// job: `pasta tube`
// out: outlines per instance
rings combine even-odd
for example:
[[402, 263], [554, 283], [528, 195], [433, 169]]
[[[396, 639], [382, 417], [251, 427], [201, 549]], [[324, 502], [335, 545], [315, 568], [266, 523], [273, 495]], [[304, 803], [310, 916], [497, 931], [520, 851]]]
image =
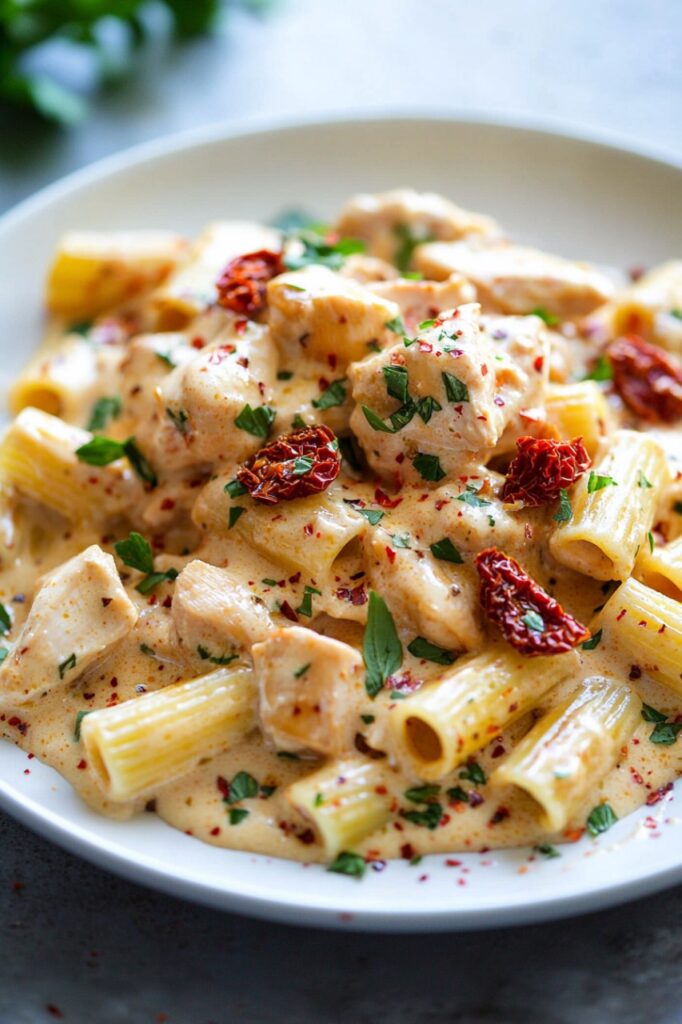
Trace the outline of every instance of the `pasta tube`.
[[46, 298], [48, 309], [55, 314], [73, 318], [89, 318], [131, 299], [160, 282], [169, 273], [185, 250], [186, 242], [174, 233], [162, 231], [116, 232], [112, 233], [78, 232], [70, 233], [63, 238], [49, 273]]
[[27, 408], [22, 411], [10, 425], [0, 445], [0, 476], [21, 494], [59, 513], [73, 522], [91, 518], [99, 510], [108, 515], [127, 508], [135, 496], [140, 493], [131, 471], [120, 461], [104, 467], [95, 467], [79, 462], [75, 454], [76, 449], [91, 439], [91, 434], [37, 409]]
[[549, 384], [546, 389], [545, 404], [548, 422], [557, 428], [561, 437], [565, 439], [570, 439], [581, 436], [590, 456], [594, 457], [600, 444], [609, 432], [612, 421], [612, 416], [606, 399], [603, 392], [595, 381], [583, 381], [578, 383], [562, 384]]
[[651, 552], [648, 546], [641, 550], [636, 563], [635, 572], [636, 576], [649, 587], [678, 601], [682, 601], [682, 535], [674, 541], [661, 547], [657, 547]]
[[682, 603], [651, 589], [632, 577], [618, 589], [605, 605], [592, 628], [594, 632], [602, 628], [606, 640], [614, 642], [624, 653], [626, 657], [653, 678], [667, 685], [682, 695]]
[[589, 791], [616, 763], [622, 746], [629, 740], [640, 718], [641, 703], [630, 686], [604, 677], [596, 677], [582, 686], [572, 700], [565, 702], [542, 717], [514, 749], [504, 763], [493, 775], [491, 781], [495, 783], [512, 784], [527, 792], [540, 806], [542, 827], [555, 832], [563, 829]]
[[292, 784], [285, 794], [294, 808], [312, 824], [324, 847], [325, 854], [331, 859], [342, 850], [350, 848], [386, 824], [390, 817], [391, 798], [387, 786], [387, 770], [373, 762], [349, 760], [334, 762]]
[[630, 430], [619, 430], [613, 435], [610, 447], [594, 469], [579, 481], [572, 493], [572, 519], [556, 528], [550, 540], [550, 550], [557, 560], [573, 569], [600, 580], [625, 579], [631, 574], [638, 552], [646, 542], [646, 536], [653, 522], [659, 490], [668, 483], [669, 474], [664, 451], [650, 435]]
[[65, 418], [69, 422], [80, 421], [84, 410], [90, 407], [102, 389], [103, 382], [110, 380], [120, 360], [120, 350], [115, 346], [95, 346], [74, 336], [68, 336], [50, 355], [40, 354], [22, 373], [10, 391], [9, 402], [12, 413], [16, 415], [23, 409], [29, 406], [40, 409], [47, 413]]
[[117, 803], [153, 793], [165, 784], [191, 771], [204, 759], [225, 751], [241, 739], [254, 725], [256, 694], [250, 670], [221, 668], [203, 677], [174, 685], [115, 706], [93, 711], [82, 719], [81, 735], [89, 768], [107, 797]]
[[[343, 501], [343, 490], [333, 486], [323, 493], [281, 504], [274, 507], [257, 504], [246, 495], [232, 500], [224, 493], [225, 478], [217, 478], [204, 488], [193, 511], [193, 520], [202, 529], [223, 532], [240, 543], [255, 550], [273, 562], [293, 571], [300, 570], [320, 583], [327, 577], [335, 560], [346, 545], [365, 530], [366, 520]], [[230, 510], [236, 507], [243, 509], [236, 520]]]
[[407, 772], [427, 781], [438, 781], [483, 747], [501, 730], [533, 708], [547, 691], [576, 670], [579, 656], [574, 652], [530, 659], [499, 643], [482, 654], [462, 660], [451, 670], [396, 705], [389, 715], [389, 731], [395, 756]]

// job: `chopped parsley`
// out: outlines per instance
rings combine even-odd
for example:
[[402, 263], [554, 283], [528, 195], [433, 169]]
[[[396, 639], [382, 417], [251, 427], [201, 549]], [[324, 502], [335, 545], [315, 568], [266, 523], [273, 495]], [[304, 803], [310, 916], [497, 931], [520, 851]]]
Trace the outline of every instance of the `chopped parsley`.
[[666, 722], [668, 716], [664, 713], [659, 711], [646, 703], [642, 703], [641, 715], [644, 721], [656, 723]]
[[431, 802], [434, 797], [438, 796], [441, 787], [438, 785], [424, 785], [417, 787], [413, 787], [405, 791], [404, 795], [407, 800], [416, 803], [426, 803]]
[[230, 808], [228, 812], [229, 825], [238, 825], [249, 816], [249, 810], [244, 808]]
[[140, 651], [147, 656], [156, 657], [156, 653], [153, 648], [145, 643], [141, 643], [140, 646]]
[[402, 661], [402, 647], [393, 618], [383, 598], [374, 591], [370, 590], [369, 595], [367, 622], [365, 630], [363, 646], [363, 658], [366, 669], [365, 687], [369, 696], [373, 699], [383, 687], [387, 678], [399, 668]]
[[611, 807], [608, 803], [604, 803], [593, 808], [588, 817], [586, 823], [587, 830], [591, 836], [595, 837], [611, 828], [618, 820], [617, 816]]
[[299, 413], [296, 413], [292, 420], [292, 427], [296, 429], [304, 429], [307, 425], [305, 421]]
[[448, 401], [455, 403], [464, 403], [470, 401], [469, 391], [466, 384], [454, 375], [442, 371], [441, 375]]
[[416, 411], [424, 423], [428, 423], [434, 412], [441, 411], [442, 407], [438, 401], [431, 396], [426, 396], [417, 400], [416, 405]]
[[9, 649], [4, 646], [0, 646], [0, 665], [6, 659], [9, 654]]
[[293, 378], [294, 374], [293, 371], [281, 370], [277, 372], [277, 380], [282, 381], [287, 381]]
[[554, 521], [561, 523], [567, 522], [571, 520], [573, 513], [571, 503], [566, 489], [562, 488], [559, 494], [559, 509], [553, 517]]
[[183, 435], [186, 435], [187, 431], [188, 415], [185, 410], [181, 409], [175, 411], [168, 407], [165, 410], [167, 416], [173, 423], [178, 432]]
[[438, 646], [432, 643], [423, 637], [419, 636], [410, 642], [407, 648], [410, 653], [417, 658], [427, 660], [434, 663], [444, 665], [450, 665], [456, 660], [455, 656], [445, 649]]
[[361, 408], [367, 422], [375, 431], [389, 433], [391, 434], [396, 432], [394, 428], [386, 424], [375, 412], [363, 404]]
[[259, 787], [257, 780], [251, 775], [244, 771], [239, 771], [229, 783], [229, 790], [228, 795], [224, 798], [224, 802], [229, 805], [238, 803], [245, 799], [252, 798], [258, 795]]
[[682, 515], [682, 501], [678, 500], [673, 503], [673, 510], [677, 515]]
[[373, 723], [375, 720], [375, 716], [372, 714], [362, 714], [360, 717], [364, 724], [368, 725]]
[[382, 370], [385, 381], [388, 394], [402, 403], [408, 402], [408, 389], [409, 381], [407, 368], [400, 365], [384, 366]]
[[294, 672], [294, 678], [301, 678], [310, 668], [312, 663], [308, 662], [302, 666]]
[[298, 613], [307, 617], [312, 617], [313, 612], [312, 607], [312, 595], [321, 595], [321, 591], [307, 584], [304, 589], [304, 594], [300, 605], [296, 610]]
[[469, 803], [469, 798], [468, 793], [460, 786], [455, 786], [447, 789], [446, 794], [449, 800], [464, 803]]
[[12, 624], [10, 613], [4, 604], [0, 603], [0, 636], [4, 636], [11, 630]]
[[249, 492], [245, 485], [235, 478], [224, 486], [224, 490], [231, 498], [239, 497]]
[[58, 671], [60, 680], [64, 680], [65, 674], [75, 668], [77, 663], [76, 654], [72, 652], [65, 660], [58, 665]]
[[314, 399], [312, 402], [313, 407], [323, 410], [342, 405], [346, 398], [347, 393], [346, 388], [346, 378], [335, 379], [322, 394], [319, 399]]
[[437, 482], [444, 478], [446, 474], [442, 467], [438, 455], [418, 453], [413, 460], [413, 465], [423, 479], [427, 481]]
[[330, 872], [346, 875], [353, 877], [362, 878], [366, 870], [366, 863], [363, 857], [356, 853], [349, 851], [341, 851], [333, 862], [329, 864], [326, 870]]
[[228, 518], [228, 530], [232, 529], [246, 509], [242, 506], [233, 506], [229, 509]]
[[156, 487], [158, 480], [153, 469], [138, 447], [134, 437], [130, 437], [122, 442], [101, 435], [97, 435], [76, 450], [75, 454], [80, 461], [96, 466], [105, 466], [126, 455], [133, 469], [140, 478], [151, 487]]
[[122, 411], [122, 401], [120, 396], [112, 396], [108, 397], [100, 397], [93, 406], [87, 428], [89, 431], [94, 432], [104, 429], [110, 421], [119, 417]]
[[284, 258], [285, 267], [290, 270], [298, 270], [311, 265], [321, 265], [333, 270], [339, 270], [350, 255], [365, 252], [366, 244], [358, 239], [344, 238], [334, 240], [335, 236], [328, 234], [324, 225], [316, 224], [308, 224], [288, 233], [290, 239], [295, 238], [302, 244], [303, 250], [299, 253], [287, 252]]
[[659, 745], [672, 745], [676, 740], [679, 733], [682, 729], [682, 722], [663, 722], [656, 724], [649, 738], [652, 743]]
[[380, 510], [357, 508], [354, 510], [363, 516], [364, 516], [371, 525], [377, 525], [383, 517], [385, 513]]
[[604, 355], [600, 355], [597, 359], [591, 371], [582, 378], [584, 380], [592, 380], [598, 382], [603, 382], [610, 381], [613, 377], [613, 366], [609, 359]]
[[238, 654], [234, 653], [227, 655], [212, 655], [208, 649], [201, 645], [197, 645], [197, 653], [202, 660], [206, 660], [213, 664], [224, 666], [229, 664], [238, 658]]
[[264, 440], [268, 437], [276, 415], [275, 411], [272, 407], [265, 405], [253, 408], [247, 403], [233, 422], [240, 429]]
[[309, 472], [314, 467], [314, 461], [312, 457], [308, 456], [299, 456], [294, 461], [293, 470], [293, 474], [297, 476], [302, 476]]
[[456, 564], [463, 564], [464, 560], [461, 554], [449, 537], [445, 537], [440, 540], [431, 544], [430, 547], [431, 552], [435, 558]]
[[406, 532], [404, 533], [391, 535], [394, 548], [409, 549], [410, 547], [410, 534]]
[[465, 489], [456, 499], [473, 507], [483, 507], [491, 504], [491, 502], [478, 496], [479, 487], [467, 484]]
[[401, 223], [394, 226], [393, 231], [397, 241], [397, 245], [394, 260], [396, 267], [402, 272], [408, 271], [411, 263], [415, 248], [419, 245], [433, 240], [433, 236], [428, 233], [415, 233], [408, 224]]
[[545, 628], [545, 623], [541, 616], [535, 611], [531, 610], [524, 615], [521, 620], [530, 630], [537, 632], [542, 632]]
[[405, 326], [403, 322], [402, 317], [399, 315], [384, 324], [385, 328], [396, 334], [403, 335], [405, 334]]
[[600, 475], [591, 470], [590, 473], [587, 484], [587, 493], [593, 493], [610, 486], [618, 486], [617, 481], [607, 475]]
[[476, 785], [483, 785], [488, 781], [484, 771], [477, 762], [470, 762], [464, 766], [458, 773], [458, 778], [470, 781]]
[[547, 844], [541, 844], [535, 846], [533, 849], [542, 856], [548, 859], [559, 858], [561, 855], [554, 846]]
[[599, 645], [601, 641], [603, 633], [602, 629], [597, 630], [591, 637], [580, 645], [582, 650], [590, 651], [596, 649]]
[[647, 489], [652, 488], [653, 485], [651, 483], [646, 477], [642, 470], [640, 468], [638, 471], [638, 487], [643, 489]]
[[438, 827], [443, 817], [443, 808], [438, 802], [428, 803], [423, 810], [410, 810], [402, 812], [402, 816], [407, 820], [416, 825], [432, 830]]
[[646, 535], [650, 550], [650, 553], [653, 553], [655, 547], [655, 543], [653, 534], [650, 530]]
[[533, 309], [529, 315], [533, 315], [539, 318], [548, 326], [555, 326], [560, 323], [560, 318], [557, 316], [551, 313], [543, 307], [537, 307]]
[[79, 743], [81, 736], [81, 727], [83, 719], [91, 712], [85, 710], [78, 712], [76, 716], [74, 728], [74, 740]]
[[145, 578], [135, 587], [140, 593], [147, 594], [163, 581], [172, 581], [178, 577], [178, 570], [173, 568], [160, 572], [154, 572], [153, 554], [151, 547], [144, 537], [133, 530], [127, 539], [114, 543], [115, 552], [124, 564], [145, 574]]

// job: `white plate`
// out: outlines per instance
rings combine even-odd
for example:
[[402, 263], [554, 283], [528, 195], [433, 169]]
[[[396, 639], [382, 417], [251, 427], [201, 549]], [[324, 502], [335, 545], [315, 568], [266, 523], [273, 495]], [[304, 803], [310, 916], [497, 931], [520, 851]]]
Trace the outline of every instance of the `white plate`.
[[[351, 192], [406, 185], [439, 191], [467, 207], [496, 215], [513, 235], [563, 253], [624, 266], [646, 265], [681, 253], [682, 168], [593, 141], [571, 139], [550, 132], [436, 118], [392, 118], [256, 129], [237, 135], [217, 129], [146, 146], [73, 175], [18, 207], [0, 222], [0, 379], [5, 385], [21, 367], [39, 338], [41, 291], [45, 270], [60, 233], [70, 228], [165, 227], [193, 233], [213, 217], [243, 216], [263, 219], [294, 205], [329, 215]], [[128, 823], [116, 823], [92, 814], [57, 774], [5, 742], [0, 745], [0, 804], [31, 828], [96, 863], [142, 883], [214, 906], [294, 923], [390, 930], [444, 930], [509, 924], [581, 912], [654, 891], [682, 879], [682, 793], [621, 821], [603, 837], [562, 848], [561, 859], [529, 861], [529, 850], [454, 856], [459, 865], [447, 866], [445, 856], [430, 856], [417, 867], [394, 861], [380, 874], [370, 870], [362, 882], [298, 864], [212, 848], [173, 830], [149, 814]]]

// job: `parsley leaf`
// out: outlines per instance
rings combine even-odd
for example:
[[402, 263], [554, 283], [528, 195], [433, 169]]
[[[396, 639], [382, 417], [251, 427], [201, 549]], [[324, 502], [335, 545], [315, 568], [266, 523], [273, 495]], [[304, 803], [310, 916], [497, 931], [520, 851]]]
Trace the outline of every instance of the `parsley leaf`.
[[418, 414], [424, 423], [428, 423], [434, 412], [441, 411], [442, 407], [438, 401], [431, 396], [426, 396], [416, 401], [416, 409]]
[[414, 657], [430, 661], [437, 664], [446, 665], [452, 664], [457, 659], [450, 652], [430, 642], [423, 637], [419, 636], [409, 643], [407, 649]]
[[464, 560], [459, 551], [455, 546], [449, 537], [445, 537], [440, 540], [430, 545], [431, 552], [435, 558], [457, 564], [463, 564]]
[[355, 510], [365, 517], [371, 525], [376, 525], [383, 517], [385, 513], [383, 511], [379, 510], [356, 508]]
[[413, 787], [405, 791], [404, 797], [414, 803], [427, 803], [440, 793], [440, 785], [423, 785], [418, 787]]
[[617, 482], [611, 477], [607, 475], [600, 475], [591, 470], [588, 480], [587, 487], [587, 493], [593, 493], [609, 486], [618, 486]]
[[566, 489], [560, 489], [559, 502], [559, 508], [557, 512], [553, 517], [554, 521], [561, 523], [567, 522], [571, 520], [573, 515], [571, 503]]
[[242, 496], [248, 492], [248, 488], [237, 479], [235, 478], [227, 483], [224, 487], [224, 491], [232, 498]]
[[559, 858], [561, 855], [554, 846], [547, 844], [541, 844], [535, 846], [533, 849], [538, 853], [548, 859]]
[[12, 622], [10, 614], [4, 604], [0, 603], [0, 637], [5, 635], [12, 629]]
[[384, 366], [382, 370], [385, 381], [388, 394], [402, 403], [408, 402], [408, 371], [405, 366], [397, 365], [390, 365]]
[[442, 371], [441, 375], [448, 401], [455, 403], [464, 403], [470, 401], [469, 391], [466, 384], [454, 375]]
[[536, 612], [531, 610], [524, 615], [521, 620], [530, 630], [537, 632], [543, 632], [545, 628], [545, 623], [541, 616]]
[[342, 405], [346, 398], [346, 378], [335, 379], [322, 394], [319, 399], [314, 399], [312, 402], [313, 407], [322, 410]]
[[229, 805], [237, 803], [245, 799], [252, 798], [258, 795], [259, 788], [257, 780], [251, 775], [244, 771], [239, 771], [229, 783], [229, 792], [223, 801]]
[[145, 577], [135, 588], [138, 592], [145, 595], [151, 592], [156, 586], [165, 581], [172, 581], [176, 579], [178, 575], [178, 570], [174, 568], [170, 568], [162, 572], [154, 572]]
[[247, 403], [233, 422], [240, 429], [264, 440], [268, 437], [276, 415], [275, 411], [272, 407], [265, 405], [253, 408]]
[[586, 823], [587, 831], [594, 837], [606, 831], [614, 825], [618, 819], [614, 811], [608, 803], [597, 805], [590, 813]]
[[229, 655], [224, 655], [216, 656], [211, 654], [209, 650], [201, 645], [197, 645], [197, 653], [202, 660], [208, 660], [210, 663], [222, 666], [227, 665], [238, 658], [238, 654], [234, 653]]
[[438, 456], [430, 454], [418, 453], [413, 460], [413, 465], [423, 479], [429, 481], [437, 482], [444, 478], [446, 474], [442, 467]]
[[652, 488], [653, 485], [651, 483], [646, 477], [642, 470], [640, 468], [638, 471], [638, 487], [643, 489], [647, 489]]
[[104, 466], [124, 456], [123, 443], [103, 436], [99, 435], [94, 437], [83, 445], [76, 449], [75, 454], [80, 461], [96, 466]]
[[295, 678], [301, 678], [310, 668], [312, 663], [308, 662], [302, 666], [293, 673]]
[[90, 432], [95, 432], [103, 429], [108, 425], [109, 421], [118, 418], [122, 411], [122, 401], [120, 396], [111, 396], [109, 397], [100, 397], [93, 406], [87, 428]]
[[592, 370], [581, 379], [586, 380], [592, 380], [598, 382], [610, 381], [613, 377], [613, 367], [609, 359], [605, 355], [600, 355], [597, 360]]
[[656, 723], [666, 722], [668, 716], [649, 705], [643, 702], [642, 706], [641, 715], [644, 721]]
[[374, 591], [369, 590], [368, 613], [363, 645], [363, 658], [366, 669], [366, 691], [371, 698], [375, 697], [383, 687], [387, 678], [399, 668], [403, 657], [402, 647], [393, 618], [383, 598]]
[[243, 506], [233, 506], [229, 508], [228, 519], [228, 530], [231, 530], [235, 525], [241, 516], [246, 510]]
[[315, 463], [312, 457], [308, 456], [300, 456], [295, 459], [293, 469], [294, 475], [299, 476], [305, 475], [307, 473], [312, 469]]
[[492, 504], [489, 500], [483, 499], [478, 496], [478, 489], [470, 485], [466, 485], [465, 491], [458, 495], [456, 499], [473, 507], [480, 507]]
[[599, 645], [601, 641], [603, 633], [602, 628], [596, 632], [588, 639], [581, 644], [581, 649], [589, 651], [596, 649]]
[[58, 665], [58, 671], [60, 680], [64, 679], [66, 673], [75, 668], [77, 662], [76, 655], [73, 651], [65, 660]]
[[544, 307], [535, 307], [529, 315], [533, 315], [539, 317], [548, 326], [555, 326], [560, 323], [560, 318], [546, 310]]
[[91, 712], [83, 710], [77, 713], [75, 721], [74, 730], [74, 740], [79, 743], [81, 736], [81, 727], [84, 716], [85, 717]]
[[486, 774], [477, 762], [470, 762], [464, 766], [459, 772], [458, 777], [472, 782], [477, 785], [484, 785], [487, 781]]
[[188, 415], [185, 410], [179, 409], [177, 412], [166, 406], [165, 412], [181, 435], [186, 435], [187, 431]]
[[394, 262], [397, 268], [402, 272], [409, 270], [415, 248], [419, 245], [433, 240], [433, 236], [426, 232], [419, 233], [415, 231], [407, 224], [398, 224], [394, 226], [393, 231], [397, 241], [397, 246], [394, 258]]
[[304, 589], [304, 595], [300, 605], [296, 610], [298, 613], [307, 617], [312, 617], [313, 612], [312, 607], [312, 594], [321, 595], [321, 591], [307, 584]]
[[438, 802], [427, 804], [424, 810], [411, 810], [402, 812], [402, 816], [407, 820], [416, 825], [422, 826], [430, 830], [437, 828], [440, 823], [443, 816], [443, 808]]
[[388, 433], [390, 434], [395, 433], [394, 429], [386, 424], [374, 411], [363, 405], [360, 407], [369, 425], [376, 431]]
[[333, 862], [325, 869], [329, 872], [337, 873], [359, 878], [364, 876], [366, 869], [366, 863], [363, 857], [350, 851], [341, 851]]
[[321, 265], [333, 270], [339, 270], [351, 254], [365, 252], [366, 244], [358, 239], [344, 238], [333, 240], [333, 236], [326, 234], [324, 225], [313, 225], [304, 227], [289, 235], [290, 238], [296, 238], [302, 245], [302, 252], [298, 253], [286, 252], [284, 259], [285, 266], [290, 270], [297, 270], [312, 265]]
[[676, 740], [679, 733], [682, 729], [682, 722], [658, 722], [655, 726], [649, 738], [652, 743], [660, 745], [672, 745]]
[[385, 328], [400, 336], [405, 334], [405, 326], [403, 322], [402, 317], [399, 315], [384, 324]]
[[228, 812], [228, 818], [230, 825], [238, 825], [249, 816], [249, 810], [244, 808], [230, 808]]
[[117, 554], [126, 566], [136, 569], [142, 573], [149, 574], [154, 571], [152, 548], [147, 540], [137, 532], [132, 531], [127, 539], [115, 543], [114, 547]]

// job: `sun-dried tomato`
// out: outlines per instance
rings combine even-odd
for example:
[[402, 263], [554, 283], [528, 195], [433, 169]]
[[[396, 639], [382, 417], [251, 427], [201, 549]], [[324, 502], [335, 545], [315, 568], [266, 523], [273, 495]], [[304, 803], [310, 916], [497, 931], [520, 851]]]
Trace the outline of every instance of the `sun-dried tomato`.
[[548, 438], [537, 438], [525, 436], [517, 440], [517, 453], [510, 464], [501, 494], [502, 499], [507, 502], [522, 501], [526, 506], [536, 507], [553, 502], [559, 498], [561, 490], [569, 487], [589, 468], [591, 461], [581, 437], [570, 441], [558, 441]]
[[229, 262], [222, 272], [216, 284], [219, 305], [241, 315], [252, 316], [260, 312], [265, 306], [267, 283], [274, 277], [284, 272], [285, 268], [282, 259], [282, 253], [264, 249], [236, 257]]
[[650, 422], [662, 421], [670, 423], [682, 418], [682, 364], [662, 349], [645, 341], [637, 335], [631, 334], [618, 339], [608, 348], [608, 356], [612, 364], [614, 386], [626, 405], [638, 416]]
[[589, 637], [590, 631], [570, 615], [525, 572], [517, 561], [496, 548], [489, 548], [477, 554], [476, 565], [481, 580], [480, 601], [488, 617], [498, 628], [506, 641], [524, 655], [551, 655], [567, 652]]
[[238, 471], [237, 478], [247, 489], [255, 500], [269, 504], [310, 495], [324, 491], [338, 475], [340, 468], [340, 458], [336, 438], [332, 430], [323, 424], [306, 428], [281, 436], [257, 452]]

